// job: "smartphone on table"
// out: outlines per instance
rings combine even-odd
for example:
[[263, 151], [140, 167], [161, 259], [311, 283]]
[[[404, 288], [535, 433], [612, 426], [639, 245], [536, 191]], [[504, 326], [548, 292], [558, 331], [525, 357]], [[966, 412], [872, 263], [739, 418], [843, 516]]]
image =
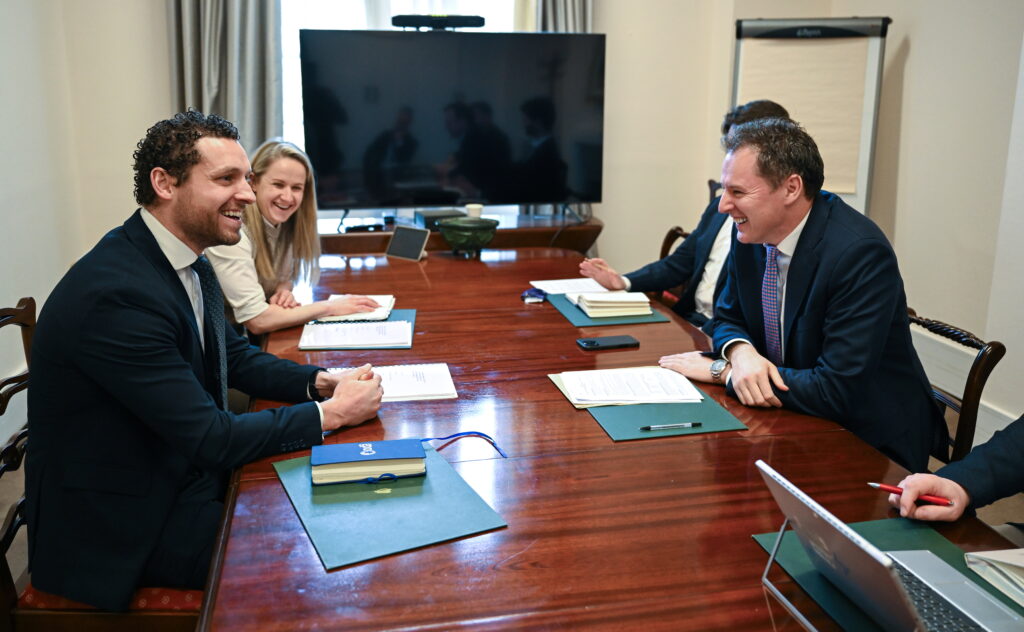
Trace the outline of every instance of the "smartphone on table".
[[633, 337], [628, 335], [619, 335], [617, 336], [610, 336], [587, 338], [580, 338], [576, 341], [579, 346], [586, 350], [601, 350], [631, 348], [639, 348], [639, 341]]

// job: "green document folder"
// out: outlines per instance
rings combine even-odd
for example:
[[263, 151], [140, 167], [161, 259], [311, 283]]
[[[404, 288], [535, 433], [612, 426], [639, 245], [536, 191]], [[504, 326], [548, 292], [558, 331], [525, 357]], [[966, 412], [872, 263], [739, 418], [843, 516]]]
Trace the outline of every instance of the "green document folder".
[[[848, 524], [852, 529], [883, 551], [912, 550], [929, 550], [961, 572], [972, 581], [1018, 613], [1024, 614], [1024, 609], [989, 584], [966, 566], [963, 550], [926, 525], [903, 518], [895, 518]], [[783, 568], [820, 607], [845, 630], [883, 630], [875, 622], [822, 575], [816, 570], [792, 529], [785, 533], [776, 560]], [[769, 552], [777, 539], [777, 532], [753, 535], [756, 542]]]
[[[748, 429], [745, 425], [704, 393], [704, 398], [701, 402], [687, 403], [662, 403], [591, 407], [586, 409], [602, 427], [613, 441], [647, 439], [688, 434], [695, 434]], [[640, 426], [668, 424], [682, 422], [702, 422], [699, 428], [688, 428], [646, 431], [640, 430]]]
[[662, 322], [667, 322], [671, 319], [657, 311], [647, 315], [598, 318], [591, 318], [578, 307], [566, 299], [564, 294], [547, 294], [547, 301], [557, 309], [573, 326], [582, 327], [608, 325], [636, 324]]
[[354, 483], [312, 486], [308, 456], [273, 463], [273, 465], [326, 570], [506, 526], [506, 522], [489, 506], [435, 450], [426, 446], [427, 475], [376, 484]]

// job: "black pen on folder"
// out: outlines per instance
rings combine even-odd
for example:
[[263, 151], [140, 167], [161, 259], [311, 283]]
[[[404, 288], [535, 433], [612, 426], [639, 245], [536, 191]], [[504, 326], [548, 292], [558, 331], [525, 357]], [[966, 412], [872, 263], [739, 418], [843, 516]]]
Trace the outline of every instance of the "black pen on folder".
[[685, 423], [680, 423], [657, 425], [642, 426], [639, 430], [646, 431], [659, 430], [693, 428], [701, 427], [702, 423], [700, 422], [683, 422]]

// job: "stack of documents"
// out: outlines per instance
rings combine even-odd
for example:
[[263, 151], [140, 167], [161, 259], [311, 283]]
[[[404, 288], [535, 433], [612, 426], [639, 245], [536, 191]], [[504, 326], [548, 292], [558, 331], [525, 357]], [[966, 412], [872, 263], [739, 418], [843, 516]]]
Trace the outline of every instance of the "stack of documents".
[[549, 377], [576, 408], [586, 408], [594, 406], [621, 405], [648, 403], [677, 403], [700, 402], [704, 397], [684, 376], [674, 371], [660, 367], [634, 367], [629, 368], [571, 372], [549, 375]]
[[1024, 608], [1024, 549], [1010, 549], [1010, 550], [975, 552], [965, 553], [965, 561], [968, 567]]
[[596, 293], [566, 294], [566, 298], [578, 306], [589, 318], [633, 316], [650, 315], [652, 311], [649, 301], [646, 295], [640, 292], [602, 292]]
[[[440, 399], [452, 399], [458, 397], [447, 363], [436, 364], [422, 364], [383, 366], [374, 366], [373, 371], [382, 377], [383, 402], [427, 400]], [[329, 372], [334, 373], [350, 370], [347, 368], [330, 368]]]
[[[377, 321], [386, 320], [389, 316], [395, 304], [395, 297], [392, 295], [368, 295], [368, 298], [372, 299], [381, 306], [369, 312], [361, 312], [338, 316], [325, 316], [320, 318], [315, 322], [340, 322], [363, 321]], [[329, 301], [346, 298], [349, 295], [333, 294], [328, 297]]]
[[402, 320], [368, 323], [309, 323], [304, 326], [298, 347], [301, 350], [372, 348], [391, 348], [412, 345], [412, 322]]
[[549, 294], [570, 294], [606, 292], [609, 291], [596, 281], [590, 278], [584, 277], [579, 278], [533, 281], [529, 283], [534, 287], [544, 291]]

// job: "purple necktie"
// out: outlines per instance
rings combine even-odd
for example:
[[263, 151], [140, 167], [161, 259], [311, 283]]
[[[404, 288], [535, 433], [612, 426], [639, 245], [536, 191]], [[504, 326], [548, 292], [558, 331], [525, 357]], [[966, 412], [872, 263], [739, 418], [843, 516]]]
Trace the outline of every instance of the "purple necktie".
[[779, 292], [777, 258], [778, 249], [774, 246], [765, 245], [767, 256], [761, 291], [766, 345], [766, 356], [775, 366], [781, 366], [782, 362], [779, 310]]

